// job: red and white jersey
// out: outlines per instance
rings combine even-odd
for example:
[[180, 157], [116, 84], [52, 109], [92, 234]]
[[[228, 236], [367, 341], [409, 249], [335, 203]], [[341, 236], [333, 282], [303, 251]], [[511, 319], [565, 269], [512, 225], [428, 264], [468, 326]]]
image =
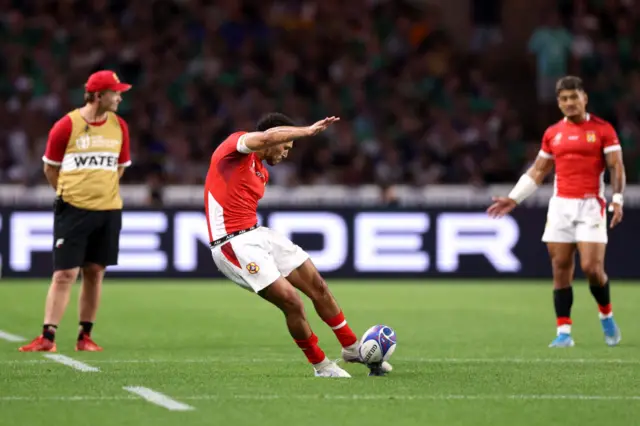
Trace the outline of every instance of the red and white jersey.
[[214, 241], [228, 234], [251, 227], [257, 223], [257, 209], [259, 200], [263, 197], [268, 179], [268, 172], [257, 154], [249, 151], [243, 144], [239, 145], [240, 139], [246, 132], [237, 132], [230, 135], [213, 153], [205, 184], [204, 201], [210, 240]]
[[610, 123], [587, 113], [586, 121], [576, 124], [566, 118], [551, 126], [545, 131], [542, 141], [542, 147], [538, 155], [555, 160], [555, 170], [554, 195], [563, 198], [590, 198], [595, 197], [604, 198], [604, 174], [606, 163], [604, 155], [621, 149], [616, 131]]

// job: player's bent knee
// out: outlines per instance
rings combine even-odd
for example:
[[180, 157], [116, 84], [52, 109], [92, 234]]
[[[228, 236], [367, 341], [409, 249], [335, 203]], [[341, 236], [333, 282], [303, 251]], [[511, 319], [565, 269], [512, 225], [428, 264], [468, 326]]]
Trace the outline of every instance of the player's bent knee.
[[287, 281], [278, 280], [257, 294], [275, 305], [287, 316], [299, 314], [304, 315], [304, 305], [302, 300], [296, 289]]
[[323, 300], [330, 297], [330, 292], [328, 286], [326, 282], [319, 274], [315, 274], [313, 278], [312, 294], [310, 298], [315, 301]]

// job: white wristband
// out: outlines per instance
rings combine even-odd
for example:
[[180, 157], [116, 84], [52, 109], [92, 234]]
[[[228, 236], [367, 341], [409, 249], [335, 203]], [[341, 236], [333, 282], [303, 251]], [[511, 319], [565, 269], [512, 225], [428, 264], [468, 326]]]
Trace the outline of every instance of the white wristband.
[[523, 174], [517, 183], [509, 194], [508, 197], [514, 200], [518, 205], [537, 190], [538, 186], [534, 180], [527, 174]]
[[622, 206], [623, 204], [623, 195], [620, 193], [616, 193], [612, 195], [612, 203], [618, 204]]
[[238, 140], [236, 148], [237, 151], [243, 154], [249, 154], [253, 152], [251, 149], [246, 146], [245, 139], [245, 135], [247, 134], [243, 134]]

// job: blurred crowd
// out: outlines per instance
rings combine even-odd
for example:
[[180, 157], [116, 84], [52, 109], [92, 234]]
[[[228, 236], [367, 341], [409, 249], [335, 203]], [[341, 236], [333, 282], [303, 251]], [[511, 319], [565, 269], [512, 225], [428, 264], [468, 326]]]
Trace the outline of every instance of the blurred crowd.
[[637, 143], [640, 139], [640, 6], [636, 0], [558, 0], [558, 9], [549, 14], [545, 22], [535, 29], [529, 41], [529, 50], [536, 62], [538, 98], [539, 104], [547, 106], [547, 113], [556, 108], [553, 87], [556, 79], [568, 73], [581, 76], [585, 82], [589, 96], [589, 110], [612, 123], [618, 132], [623, 149], [629, 181], [636, 182], [640, 181], [640, 153]]
[[368, 183], [426, 185], [440, 183], [466, 183], [478, 185], [516, 180], [539, 150], [539, 137], [549, 117], [541, 117], [537, 131], [525, 132], [522, 117], [554, 103], [553, 81], [567, 72], [578, 72], [589, 83], [592, 111], [614, 122], [623, 142], [632, 181], [639, 178], [640, 160], [635, 146], [640, 110], [640, 8], [626, 9], [625, 1], [559, 1], [559, 8], [530, 36], [529, 53], [537, 63], [538, 100], [532, 98], [527, 111], [515, 107], [508, 91], [483, 71], [482, 52], [501, 44], [499, 0], [476, 0], [472, 9], [473, 34], [466, 50], [455, 46], [450, 33], [444, 30], [438, 9], [402, 0], [155, 0], [56, 0], [50, 1], [0, 0], [0, 142], [0, 182], [42, 183], [41, 159], [50, 125], [68, 111], [82, 104], [83, 85], [88, 75], [97, 69], [111, 69], [134, 88], [125, 94], [119, 113], [129, 122], [133, 165], [125, 174], [124, 182], [152, 185], [202, 183], [212, 150], [232, 131], [253, 129], [261, 113], [283, 111], [302, 125], [332, 114], [343, 120], [327, 134], [298, 142], [287, 161], [270, 170], [273, 183], [281, 185], [332, 183], [355, 185]]

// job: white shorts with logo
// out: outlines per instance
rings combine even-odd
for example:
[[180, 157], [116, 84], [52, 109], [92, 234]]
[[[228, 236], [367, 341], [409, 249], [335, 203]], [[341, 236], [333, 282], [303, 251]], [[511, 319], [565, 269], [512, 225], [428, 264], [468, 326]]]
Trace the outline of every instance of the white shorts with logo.
[[541, 241], [548, 243], [570, 243], [585, 242], [608, 243], [607, 228], [607, 222], [605, 210], [605, 200], [596, 198], [578, 199], [561, 198], [555, 196], [550, 199], [545, 230]]
[[257, 293], [276, 281], [280, 276], [287, 277], [310, 257], [303, 249], [284, 236], [266, 227], [260, 227], [235, 237], [224, 243], [212, 249], [213, 259], [218, 269], [228, 278], [243, 288]]

